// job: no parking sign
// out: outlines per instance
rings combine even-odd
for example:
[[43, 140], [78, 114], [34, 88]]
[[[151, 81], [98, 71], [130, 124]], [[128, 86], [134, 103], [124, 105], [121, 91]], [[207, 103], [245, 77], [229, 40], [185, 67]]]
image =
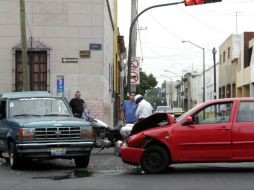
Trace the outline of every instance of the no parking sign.
[[131, 84], [135, 84], [136, 85], [140, 84], [140, 58], [138, 57], [132, 57], [131, 60]]

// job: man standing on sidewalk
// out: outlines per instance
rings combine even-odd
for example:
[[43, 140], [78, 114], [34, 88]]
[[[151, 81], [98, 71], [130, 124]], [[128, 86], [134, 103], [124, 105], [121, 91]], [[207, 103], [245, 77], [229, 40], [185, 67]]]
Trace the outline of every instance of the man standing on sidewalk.
[[122, 113], [122, 119], [124, 123], [129, 124], [134, 124], [136, 121], [137, 120], [135, 115], [137, 107], [137, 105], [134, 100], [136, 94], [135, 92], [131, 92], [129, 98], [131, 99], [129, 100], [124, 102], [122, 106], [121, 105]]
[[69, 104], [72, 109], [72, 111], [74, 115], [75, 116], [81, 118], [84, 111], [85, 103], [85, 102], [82, 98], [81, 100], [81, 95], [80, 91], [76, 91], [75, 94], [75, 98], [71, 99], [71, 100]]

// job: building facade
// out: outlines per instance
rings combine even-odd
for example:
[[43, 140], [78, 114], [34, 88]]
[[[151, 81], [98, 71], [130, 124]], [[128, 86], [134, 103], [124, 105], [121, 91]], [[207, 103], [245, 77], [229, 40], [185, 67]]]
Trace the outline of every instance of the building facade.
[[241, 35], [235, 34], [230, 35], [225, 41], [219, 48], [219, 80], [219, 98], [226, 98], [235, 97], [236, 95], [236, 67], [238, 63], [239, 60], [241, 40]]
[[253, 53], [254, 39], [254, 32], [244, 32], [242, 36], [242, 41], [241, 46], [240, 57], [237, 65], [236, 80], [236, 86], [237, 88], [236, 93], [237, 97], [253, 97], [254, 95], [254, 57]]
[[[82, 98], [86, 101], [87, 106], [95, 117], [104, 121], [111, 125], [113, 123], [115, 94], [119, 94], [116, 81], [118, 78], [114, 77], [118, 70], [119, 59], [117, 54], [118, 50], [116, 31], [118, 32], [116, 25], [117, 19], [115, 12], [117, 6], [114, 0], [78, 0], [74, 1], [58, 0], [31, 0], [26, 2], [26, 19], [27, 23], [26, 27], [28, 52], [28, 60], [30, 71], [30, 90], [47, 90], [53, 94], [64, 95], [68, 100], [72, 98], [76, 89], [82, 92]], [[22, 90], [22, 70], [20, 24], [20, 8], [19, 1], [13, 0], [0, 0], [0, 64], [1, 68], [0, 73], [0, 92], [14, 91], [18, 91]]]

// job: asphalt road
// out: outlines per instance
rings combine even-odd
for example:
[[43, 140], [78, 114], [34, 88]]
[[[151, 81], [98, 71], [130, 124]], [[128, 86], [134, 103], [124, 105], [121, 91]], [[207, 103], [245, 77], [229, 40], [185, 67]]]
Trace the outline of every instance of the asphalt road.
[[209, 164], [188, 164], [172, 165], [165, 174], [153, 175], [144, 174], [139, 168], [123, 164], [119, 158], [113, 156], [113, 150], [105, 150], [99, 153], [98, 150], [94, 150], [91, 158], [91, 162], [87, 170], [76, 170], [74, 161], [68, 160], [40, 161], [31, 161], [23, 164], [21, 170], [14, 171], [10, 169], [8, 164], [2, 159], [0, 159], [0, 190], [63, 190], [67, 189], [74, 190], [96, 190], [105, 189], [110, 190], [133, 189], [145, 190], [156, 189], [160, 190], [164, 189], [181, 190], [215, 190], [219, 189], [228, 190], [241, 190], [245, 189], [254, 190], [254, 163], [233, 163], [227, 164], [223, 163]]

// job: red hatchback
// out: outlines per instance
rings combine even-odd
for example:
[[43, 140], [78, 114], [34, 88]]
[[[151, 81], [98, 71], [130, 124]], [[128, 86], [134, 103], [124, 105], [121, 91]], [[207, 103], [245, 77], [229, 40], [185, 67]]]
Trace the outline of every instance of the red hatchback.
[[134, 125], [130, 137], [120, 146], [120, 154], [124, 162], [133, 165], [140, 165], [143, 170], [148, 173], [160, 173], [166, 170], [170, 164], [183, 163], [206, 162], [231, 162], [254, 161], [254, 98], [235, 98], [231, 99], [219, 99], [206, 102], [192, 109], [180, 117], [174, 122], [172, 117], [165, 113], [157, 113]]

